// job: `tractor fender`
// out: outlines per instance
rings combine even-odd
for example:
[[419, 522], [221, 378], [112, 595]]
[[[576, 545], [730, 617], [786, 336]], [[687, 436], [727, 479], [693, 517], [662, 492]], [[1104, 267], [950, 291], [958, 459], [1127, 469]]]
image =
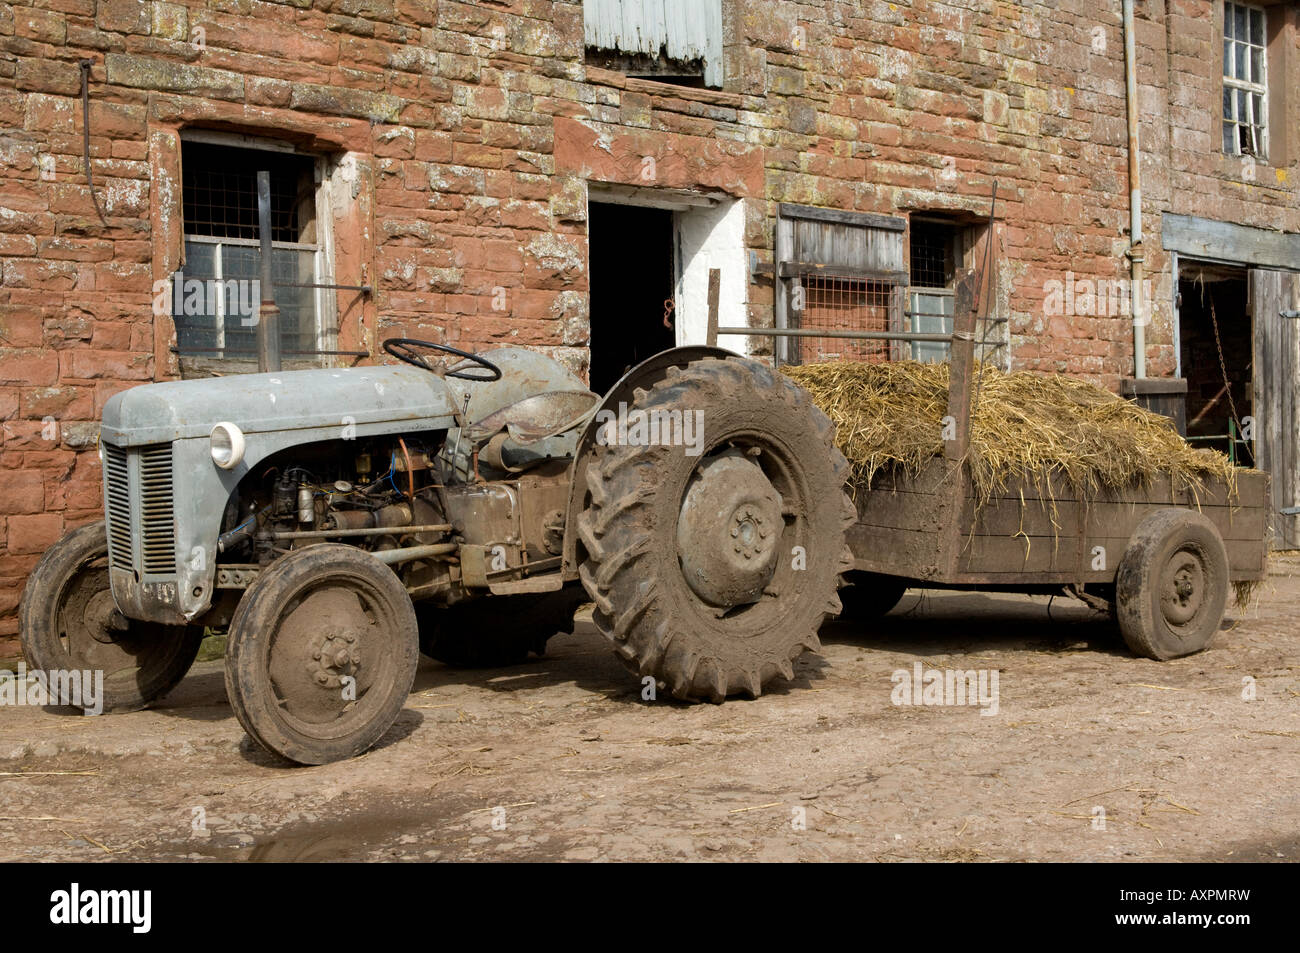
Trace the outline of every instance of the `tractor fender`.
[[716, 347], [699, 345], [674, 348], [660, 352], [631, 369], [608, 392], [592, 414], [576, 447], [565, 522], [562, 569], [566, 579], [577, 579], [579, 566], [577, 521], [585, 504], [586, 489], [586, 465], [596, 445], [596, 437], [603, 410], [616, 412], [620, 403], [632, 404], [636, 388], [648, 388], [666, 377], [670, 368], [683, 367], [700, 360], [711, 358], [722, 359], [741, 356], [732, 351]]

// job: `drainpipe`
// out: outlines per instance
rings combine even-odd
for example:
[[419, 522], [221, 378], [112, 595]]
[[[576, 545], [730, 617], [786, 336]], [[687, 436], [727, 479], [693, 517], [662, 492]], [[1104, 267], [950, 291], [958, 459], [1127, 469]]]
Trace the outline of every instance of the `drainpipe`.
[[1133, 0], [1122, 0], [1122, 10], [1124, 34], [1130, 198], [1130, 246], [1128, 252], [1131, 270], [1131, 307], [1133, 319], [1134, 377], [1140, 379], [1146, 377], [1145, 358], [1145, 325], [1150, 315], [1150, 304], [1142, 298], [1144, 261], [1141, 204], [1140, 163], [1136, 48]]

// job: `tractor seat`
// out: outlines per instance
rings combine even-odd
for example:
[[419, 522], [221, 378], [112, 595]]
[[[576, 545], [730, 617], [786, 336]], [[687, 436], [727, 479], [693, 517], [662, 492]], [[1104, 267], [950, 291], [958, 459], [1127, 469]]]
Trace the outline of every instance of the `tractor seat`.
[[468, 426], [465, 431], [466, 437], [475, 442], [486, 440], [506, 428], [514, 443], [529, 444], [566, 432], [584, 422], [601, 398], [597, 394], [583, 390], [563, 390], [536, 394], [502, 408]]

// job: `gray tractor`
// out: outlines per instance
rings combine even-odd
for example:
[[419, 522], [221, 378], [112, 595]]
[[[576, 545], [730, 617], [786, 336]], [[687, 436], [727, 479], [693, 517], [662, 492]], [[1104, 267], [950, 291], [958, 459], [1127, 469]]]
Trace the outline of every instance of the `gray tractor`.
[[412, 686], [420, 652], [454, 665], [500, 665], [522, 660], [558, 631], [571, 631], [577, 605], [594, 601], [594, 621], [629, 668], [680, 698], [721, 701], [732, 694], [757, 695], [804, 651], [818, 648], [818, 627], [841, 608], [836, 589], [850, 561], [844, 535], [854, 516], [830, 423], [799, 387], [765, 365], [712, 347], [665, 351], [631, 370], [602, 400], [556, 361], [531, 350], [504, 347], [478, 356], [430, 342], [390, 338], [384, 350], [402, 362], [354, 369], [318, 369], [152, 384], [118, 393], [105, 406], [100, 438], [105, 520], [73, 530], [44, 554], [28, 581], [20, 609], [23, 650], [35, 669], [103, 671], [105, 710], [138, 710], [172, 689], [192, 664], [205, 629], [227, 630], [226, 685], [233, 710], [250, 736], [267, 749], [297, 763], [322, 764], [365, 752], [392, 726]]

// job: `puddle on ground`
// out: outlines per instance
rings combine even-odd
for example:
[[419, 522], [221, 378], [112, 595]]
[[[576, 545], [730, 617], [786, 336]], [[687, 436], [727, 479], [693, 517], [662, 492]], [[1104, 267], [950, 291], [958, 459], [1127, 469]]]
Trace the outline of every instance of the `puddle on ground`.
[[447, 846], [445, 835], [439, 837], [438, 824], [448, 816], [447, 803], [429, 804], [424, 810], [393, 806], [380, 810], [364, 810], [314, 822], [297, 822], [274, 832], [255, 835], [253, 843], [225, 843], [241, 837], [240, 832], [213, 831], [209, 842], [194, 842], [189, 852], [223, 862], [342, 862], [378, 859], [434, 860]]

